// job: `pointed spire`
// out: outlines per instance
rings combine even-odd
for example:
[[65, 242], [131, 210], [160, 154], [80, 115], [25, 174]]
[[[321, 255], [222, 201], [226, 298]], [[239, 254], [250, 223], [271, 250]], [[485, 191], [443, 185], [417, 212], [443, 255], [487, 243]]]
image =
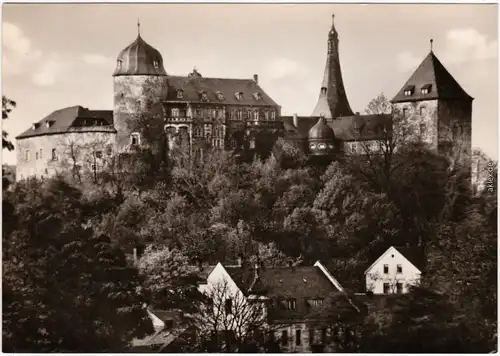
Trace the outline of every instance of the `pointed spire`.
[[430, 51], [433, 52], [433, 39], [430, 39]]
[[140, 37], [140, 21], [138, 17], [137, 23], [138, 33], [138, 37]]

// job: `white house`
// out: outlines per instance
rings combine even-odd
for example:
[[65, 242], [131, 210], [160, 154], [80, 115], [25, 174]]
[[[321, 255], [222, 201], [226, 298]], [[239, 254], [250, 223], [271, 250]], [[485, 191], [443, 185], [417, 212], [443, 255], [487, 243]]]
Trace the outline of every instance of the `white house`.
[[410, 286], [419, 284], [422, 271], [423, 255], [419, 249], [408, 247], [397, 247], [391, 246], [365, 271], [366, 290], [378, 294], [400, 294], [408, 292]]

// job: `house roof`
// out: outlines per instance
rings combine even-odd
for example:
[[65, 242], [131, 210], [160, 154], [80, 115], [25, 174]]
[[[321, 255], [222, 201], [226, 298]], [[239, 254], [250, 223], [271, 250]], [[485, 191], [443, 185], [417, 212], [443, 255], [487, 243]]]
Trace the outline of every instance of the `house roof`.
[[[57, 134], [71, 132], [104, 132], [117, 133], [113, 126], [113, 112], [105, 110], [90, 110], [81, 106], [72, 106], [55, 111], [36, 123], [37, 128], [31, 127], [16, 137], [18, 139], [44, 135]], [[79, 119], [91, 119], [86, 121], [88, 125], [82, 126]]]
[[425, 261], [425, 257], [422, 249], [418, 247], [399, 247], [391, 246], [383, 253], [365, 270], [365, 274], [383, 258], [387, 254], [394, 249], [401, 254], [411, 263], [418, 269], [422, 272], [424, 265]]
[[[468, 95], [443, 65], [432, 51], [431, 51], [392, 100], [391, 103], [436, 99], [449, 99], [464, 100], [468, 101], [474, 99]], [[412, 95], [408, 96], [404, 95], [406, 90], [412, 90]], [[427, 88], [428, 94], [423, 94], [421, 90]]]
[[[211, 78], [207, 78], [200, 75], [178, 76], [169, 76], [168, 79], [169, 86], [166, 101], [185, 102], [202, 102], [202, 93], [206, 92], [206, 98], [209, 103], [219, 103], [223, 105], [265, 106], [279, 106], [258, 84], [254, 79]], [[178, 96], [178, 90], [182, 90], [182, 97]], [[238, 100], [236, 93], [243, 93]]]
[[[390, 115], [378, 114], [376, 115], [360, 115], [346, 116], [327, 121], [328, 126], [332, 128], [337, 139], [344, 141], [362, 141], [380, 139], [386, 135], [383, 131], [384, 127], [390, 135], [392, 128], [392, 120]], [[290, 137], [297, 136], [298, 139], [305, 139], [309, 130], [318, 122], [319, 117], [312, 116], [308, 117], [297, 117], [298, 127], [293, 126], [293, 116], [282, 116], [284, 126]]]

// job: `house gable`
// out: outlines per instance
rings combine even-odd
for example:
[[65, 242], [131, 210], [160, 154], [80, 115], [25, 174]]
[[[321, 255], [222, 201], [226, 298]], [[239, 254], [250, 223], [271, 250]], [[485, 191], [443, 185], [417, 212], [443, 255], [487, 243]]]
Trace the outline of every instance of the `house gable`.
[[326, 267], [322, 265], [320, 261], [316, 261], [314, 265], [316, 267], [320, 269], [321, 271], [328, 279], [340, 292], [344, 292], [344, 288], [341, 285], [331, 274]]

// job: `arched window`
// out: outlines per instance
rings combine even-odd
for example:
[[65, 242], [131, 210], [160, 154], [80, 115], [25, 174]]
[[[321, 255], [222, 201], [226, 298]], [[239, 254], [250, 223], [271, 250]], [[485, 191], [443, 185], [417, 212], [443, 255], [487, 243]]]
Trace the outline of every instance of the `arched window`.
[[193, 137], [203, 137], [203, 128], [200, 126], [195, 126], [193, 135], [195, 136]]
[[135, 132], [130, 135], [130, 141], [131, 145], [136, 146], [140, 145], [140, 134], [136, 132]]

